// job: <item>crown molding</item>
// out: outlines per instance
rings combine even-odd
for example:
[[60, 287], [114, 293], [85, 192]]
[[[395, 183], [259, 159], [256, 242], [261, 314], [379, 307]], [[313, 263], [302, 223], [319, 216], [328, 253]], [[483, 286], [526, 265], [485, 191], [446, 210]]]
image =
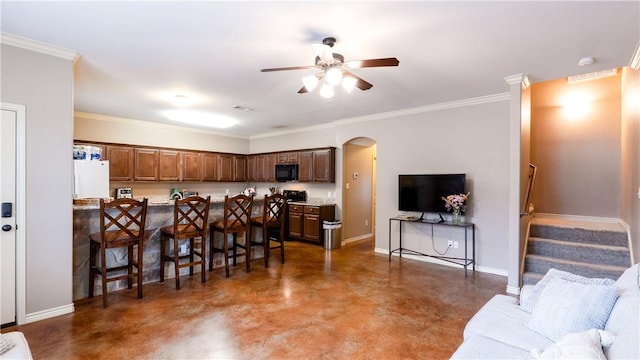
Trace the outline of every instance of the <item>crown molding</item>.
[[333, 121], [329, 123], [274, 132], [251, 136], [249, 140], [254, 139], [265, 138], [296, 133], [333, 128], [338, 126], [377, 120], [411, 115], [449, 109], [458, 108], [475, 105], [510, 100], [509, 92], [453, 101], [411, 108], [388, 112], [379, 113]]
[[74, 65], [81, 55], [77, 51], [40, 42], [35, 40], [29, 39], [0, 31], [0, 43], [24, 49], [73, 61]]
[[171, 130], [177, 130], [189, 132], [202, 133], [219, 136], [247, 140], [248, 137], [239, 136], [221, 133], [202, 128], [189, 127], [158, 122], [142, 120], [97, 114], [78, 111], [74, 111], [74, 119], [76, 117], [85, 119], [124, 124], [134, 124], [142, 126], [148, 126], [156, 128], [161, 128]]
[[527, 77], [523, 74], [517, 74], [513, 75], [507, 76], [503, 79], [510, 85], [517, 85], [522, 84], [525, 79], [528, 81]]
[[634, 52], [630, 61], [629, 66], [635, 70], [640, 70], [640, 42], [639, 42]]

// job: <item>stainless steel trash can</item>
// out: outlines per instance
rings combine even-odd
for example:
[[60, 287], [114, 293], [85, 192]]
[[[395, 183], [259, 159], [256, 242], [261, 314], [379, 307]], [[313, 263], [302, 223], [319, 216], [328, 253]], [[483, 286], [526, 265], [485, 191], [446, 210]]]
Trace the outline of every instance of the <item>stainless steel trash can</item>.
[[341, 246], [341, 228], [342, 226], [341, 221], [323, 221], [324, 237], [324, 249], [330, 250], [335, 249], [339, 249]]

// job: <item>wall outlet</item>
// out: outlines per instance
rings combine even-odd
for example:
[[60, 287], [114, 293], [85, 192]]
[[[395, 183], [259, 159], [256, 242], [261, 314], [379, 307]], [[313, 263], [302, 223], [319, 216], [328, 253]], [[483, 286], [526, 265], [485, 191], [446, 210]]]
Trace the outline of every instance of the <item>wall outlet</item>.
[[368, 220], [365, 220], [365, 226], [368, 226], [369, 225]]
[[454, 246], [454, 242], [450, 240], [449, 240], [447, 244], [448, 244], [448, 247], [452, 247]]
[[182, 254], [188, 253], [187, 252], [187, 245], [185, 244], [183, 244], [179, 246], [179, 253]]
[[458, 241], [454, 241], [453, 244], [454, 249], [458, 249], [459, 245], [459, 242]]

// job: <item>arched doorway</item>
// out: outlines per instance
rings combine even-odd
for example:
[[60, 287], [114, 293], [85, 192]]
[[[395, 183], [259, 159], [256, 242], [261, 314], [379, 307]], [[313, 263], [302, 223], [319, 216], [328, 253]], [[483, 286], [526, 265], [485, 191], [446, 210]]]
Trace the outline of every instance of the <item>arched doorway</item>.
[[343, 227], [342, 232], [344, 244], [366, 239], [374, 239], [375, 234], [376, 174], [376, 142], [370, 138], [358, 137], [343, 143], [343, 173], [342, 194], [343, 212], [342, 217]]

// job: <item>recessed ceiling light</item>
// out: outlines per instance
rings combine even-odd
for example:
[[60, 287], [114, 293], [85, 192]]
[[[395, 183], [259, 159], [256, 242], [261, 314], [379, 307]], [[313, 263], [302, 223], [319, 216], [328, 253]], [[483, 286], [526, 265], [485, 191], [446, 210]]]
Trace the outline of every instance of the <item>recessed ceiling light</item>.
[[163, 114], [167, 119], [177, 122], [194, 125], [216, 128], [228, 128], [237, 124], [236, 120], [229, 117], [208, 113], [199, 111], [187, 110], [166, 110]]
[[245, 107], [240, 105], [236, 105], [231, 108], [242, 111], [253, 111], [254, 109], [247, 107]]
[[595, 62], [595, 58], [591, 56], [587, 56], [580, 59], [579, 58], [578, 65], [580, 66], [584, 66], [593, 64]]
[[187, 95], [181, 94], [175, 94], [172, 99], [172, 103], [177, 106], [183, 107], [188, 106], [192, 104], [192, 100]]

